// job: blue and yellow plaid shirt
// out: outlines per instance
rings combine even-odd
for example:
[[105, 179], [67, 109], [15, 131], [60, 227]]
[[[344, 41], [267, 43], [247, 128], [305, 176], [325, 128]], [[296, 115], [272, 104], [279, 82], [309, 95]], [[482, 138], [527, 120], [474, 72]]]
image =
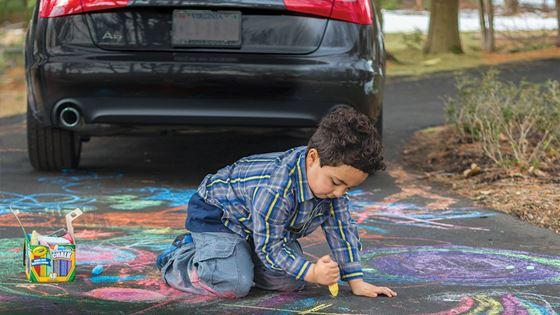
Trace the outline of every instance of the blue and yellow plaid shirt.
[[310, 234], [320, 225], [325, 233], [326, 238], [334, 258], [340, 266], [341, 279], [346, 281], [363, 277], [360, 261], [361, 244], [356, 225], [349, 212], [349, 201], [347, 193], [342, 198], [328, 199], [319, 199], [314, 196], [308, 184], [305, 163], [307, 147], [303, 146], [280, 152], [249, 156], [221, 169], [215, 174], [207, 175], [198, 188], [198, 194], [209, 204], [221, 208], [223, 212], [222, 221], [229, 229], [248, 240], [253, 239], [256, 253], [268, 268], [284, 271], [298, 279], [304, 278], [312, 264], [303, 257], [293, 252], [287, 245], [292, 241]]

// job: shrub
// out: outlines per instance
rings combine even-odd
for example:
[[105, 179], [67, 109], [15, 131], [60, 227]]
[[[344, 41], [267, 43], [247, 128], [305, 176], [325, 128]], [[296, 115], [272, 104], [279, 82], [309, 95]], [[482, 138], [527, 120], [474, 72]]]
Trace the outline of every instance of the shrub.
[[560, 85], [558, 81], [548, 81], [543, 84], [537, 84], [524, 81], [518, 83], [499, 81], [497, 70], [490, 70], [483, 75], [481, 79], [476, 77], [461, 75], [456, 77], [457, 97], [446, 99], [446, 115], [449, 123], [453, 124], [461, 137], [467, 141], [479, 141], [484, 154], [499, 166], [506, 167], [514, 166], [523, 169], [533, 166], [537, 166], [547, 157], [559, 158], [559, 154], [557, 150], [560, 140]]

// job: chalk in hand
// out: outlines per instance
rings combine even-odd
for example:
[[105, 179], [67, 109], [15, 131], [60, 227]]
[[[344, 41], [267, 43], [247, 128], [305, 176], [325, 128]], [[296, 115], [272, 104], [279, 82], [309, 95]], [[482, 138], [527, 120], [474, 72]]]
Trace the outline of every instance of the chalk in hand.
[[339, 288], [337, 283], [333, 284], [328, 286], [330, 287], [328, 287], [330, 292], [333, 297], [336, 297], [338, 294]]

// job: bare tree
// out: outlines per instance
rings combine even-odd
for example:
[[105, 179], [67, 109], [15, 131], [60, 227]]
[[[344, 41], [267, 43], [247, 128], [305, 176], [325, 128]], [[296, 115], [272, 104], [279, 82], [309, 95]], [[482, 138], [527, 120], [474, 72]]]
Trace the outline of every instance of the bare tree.
[[379, 20], [379, 24], [381, 27], [382, 30], [383, 28], [383, 17], [381, 9], [382, 7], [381, 0], [374, 0], [374, 4], [377, 16]]
[[428, 37], [424, 47], [424, 53], [444, 53], [449, 52], [458, 53], [462, 53], [462, 50], [460, 37], [458, 20], [459, 10], [459, 0], [430, 0], [430, 19]]
[[504, 3], [504, 11], [506, 15], [514, 15], [518, 13], [519, 7], [519, 0], [505, 0]]
[[[379, 23], [381, 30], [382, 32], [383, 30], [383, 14], [381, 8], [382, 10], [382, 0], [374, 0], [374, 5], [377, 17], [378, 17]], [[395, 56], [389, 51], [388, 51], [386, 47], [386, 60], [390, 60], [395, 62], [399, 62]]]
[[559, 47], [560, 47], [560, 0], [556, 0], [556, 9], [557, 13], [558, 31], [556, 43], [556, 46]]
[[494, 8], [492, 0], [479, 0], [479, 16], [482, 42], [481, 42], [483, 50], [487, 52], [491, 52], [495, 51], [494, 21]]

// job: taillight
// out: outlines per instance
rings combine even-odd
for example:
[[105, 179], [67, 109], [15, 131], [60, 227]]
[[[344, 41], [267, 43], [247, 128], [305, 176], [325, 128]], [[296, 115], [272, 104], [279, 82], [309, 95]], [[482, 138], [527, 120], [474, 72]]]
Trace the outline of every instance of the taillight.
[[82, 11], [81, 0], [40, 0], [40, 10], [39, 15], [43, 18], [54, 17], [72, 14], [81, 13]]
[[39, 16], [43, 18], [48, 18], [82, 13], [85, 12], [102, 10], [123, 7], [127, 6], [129, 0], [41, 0]]
[[284, 0], [284, 3], [287, 9], [287, 10], [295, 12], [310, 14], [319, 16], [330, 17], [331, 10], [333, 5], [332, 0]]
[[333, 9], [331, 14], [331, 18], [336, 19], [352, 22], [354, 23], [368, 25], [372, 23], [372, 8], [369, 0], [335, 0]]
[[368, 25], [372, 23], [373, 19], [372, 6], [371, 8], [370, 0], [283, 0], [287, 10], [296, 12], [326, 17], [334, 19], [346, 21], [358, 24]]

